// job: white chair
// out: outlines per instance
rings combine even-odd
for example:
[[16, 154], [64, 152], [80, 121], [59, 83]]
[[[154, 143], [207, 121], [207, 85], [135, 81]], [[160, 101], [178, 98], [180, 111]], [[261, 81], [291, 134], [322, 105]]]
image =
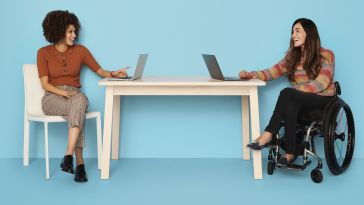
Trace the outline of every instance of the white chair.
[[[42, 87], [39, 79], [37, 66], [34, 64], [23, 64], [24, 84], [25, 101], [24, 124], [24, 139], [23, 162], [24, 167], [29, 165], [29, 135], [30, 121], [42, 122], [44, 123], [45, 145], [45, 152], [46, 174], [46, 179], [49, 179], [49, 166], [48, 143], [48, 123], [61, 122], [66, 122], [66, 120], [59, 116], [53, 116], [45, 115], [42, 110], [41, 105], [41, 100], [45, 92]], [[100, 112], [87, 112], [86, 119], [96, 118], [97, 128], [97, 141], [98, 163], [98, 169], [101, 169], [101, 155], [102, 151], [101, 140], [101, 116]]]

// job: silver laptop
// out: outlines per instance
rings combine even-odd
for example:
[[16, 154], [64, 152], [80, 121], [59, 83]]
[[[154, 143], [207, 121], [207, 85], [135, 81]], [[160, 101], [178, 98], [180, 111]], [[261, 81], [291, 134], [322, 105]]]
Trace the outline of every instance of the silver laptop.
[[219, 66], [216, 58], [214, 55], [206, 54], [202, 54], [203, 58], [205, 62], [211, 77], [211, 78], [224, 81], [245, 81], [248, 79], [241, 79], [238, 77], [224, 77]]
[[112, 77], [114, 78], [110, 78], [107, 80], [116, 81], [132, 81], [140, 79], [142, 76], [145, 66], [148, 56], [148, 54], [140, 54], [138, 60], [134, 74], [131, 78], [131, 76], [126, 76], [122, 78], [118, 78]]

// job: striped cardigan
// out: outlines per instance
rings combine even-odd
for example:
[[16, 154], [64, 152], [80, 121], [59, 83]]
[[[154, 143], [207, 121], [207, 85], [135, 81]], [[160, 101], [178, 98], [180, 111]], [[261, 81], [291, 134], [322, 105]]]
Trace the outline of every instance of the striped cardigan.
[[[304, 92], [313, 93], [324, 96], [333, 96], [336, 92], [333, 79], [334, 75], [335, 65], [335, 58], [334, 53], [330, 50], [322, 48], [320, 51], [322, 58], [321, 68], [316, 78], [314, 79], [309, 79], [307, 74], [303, 67], [302, 63], [299, 64], [294, 72], [293, 80], [289, 82], [296, 89]], [[278, 78], [285, 75], [289, 74], [289, 70], [287, 68], [285, 63], [285, 59], [283, 59], [280, 61], [271, 68], [259, 71], [253, 71], [248, 73], [254, 78], [256, 78], [267, 82]]]

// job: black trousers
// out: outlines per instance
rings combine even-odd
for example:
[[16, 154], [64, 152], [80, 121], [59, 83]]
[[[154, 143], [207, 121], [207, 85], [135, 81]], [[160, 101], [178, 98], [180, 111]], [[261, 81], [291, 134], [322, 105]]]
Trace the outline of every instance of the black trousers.
[[325, 106], [332, 98], [331, 96], [322, 96], [315, 94], [296, 90], [292, 88], [286, 88], [281, 91], [272, 116], [268, 125], [265, 130], [273, 134], [277, 134], [283, 123], [285, 131], [286, 145], [286, 153], [291, 154], [295, 154], [296, 136], [296, 130], [298, 115], [300, 111], [321, 108], [323, 109]]

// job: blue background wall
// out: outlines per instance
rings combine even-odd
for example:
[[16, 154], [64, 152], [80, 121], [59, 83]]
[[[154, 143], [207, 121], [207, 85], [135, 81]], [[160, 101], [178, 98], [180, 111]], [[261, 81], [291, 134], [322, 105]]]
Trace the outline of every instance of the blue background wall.
[[[277, 62], [284, 56], [289, 44], [291, 23], [296, 19], [301, 17], [312, 18], [318, 26], [323, 46], [333, 50], [336, 56], [336, 70], [335, 77], [342, 85], [343, 97], [350, 105], [354, 113], [357, 137], [355, 157], [364, 157], [363, 142], [362, 138], [364, 118], [363, 78], [364, 74], [362, 67], [364, 40], [363, 14], [362, 10], [364, 3], [358, 0], [345, 1], [315, 0], [300, 1], [286, 0], [273, 1], [265, 0], [248, 1], [220, 0], [201, 0], [169, 1], [165, 0], [93, 1], [80, 0], [78, 1], [10, 0], [0, 2], [1, 11], [0, 16], [1, 33], [0, 67], [2, 74], [1, 87], [0, 152], [2, 158], [22, 158], [24, 97], [22, 64], [35, 63], [37, 49], [47, 44], [42, 34], [41, 23], [47, 12], [57, 9], [68, 10], [77, 14], [82, 25], [80, 43], [87, 46], [104, 69], [114, 70], [127, 65], [135, 66], [138, 53], [150, 53], [144, 76], [155, 75], [206, 76], [208, 75], [200, 53], [212, 53], [216, 54], [225, 75], [237, 75], [240, 69], [255, 70], [269, 67]], [[121, 157], [190, 157], [194, 158], [205, 157], [219, 158], [228, 157], [236, 158], [241, 157], [241, 118], [240, 97], [182, 97], [178, 96], [162, 97], [141, 97], [126, 97], [122, 98], [121, 147]], [[280, 90], [290, 84], [283, 78], [270, 83], [259, 91], [261, 130], [263, 130], [268, 121]], [[90, 110], [104, 111], [104, 98], [105, 88], [97, 86], [99, 77], [85, 67], [81, 73], [83, 89], [90, 101]], [[63, 157], [67, 141], [67, 125], [50, 125], [50, 157]], [[31, 157], [43, 157], [43, 124], [31, 123]], [[85, 157], [96, 157], [96, 148], [95, 123], [90, 121], [87, 125], [87, 147]]]

